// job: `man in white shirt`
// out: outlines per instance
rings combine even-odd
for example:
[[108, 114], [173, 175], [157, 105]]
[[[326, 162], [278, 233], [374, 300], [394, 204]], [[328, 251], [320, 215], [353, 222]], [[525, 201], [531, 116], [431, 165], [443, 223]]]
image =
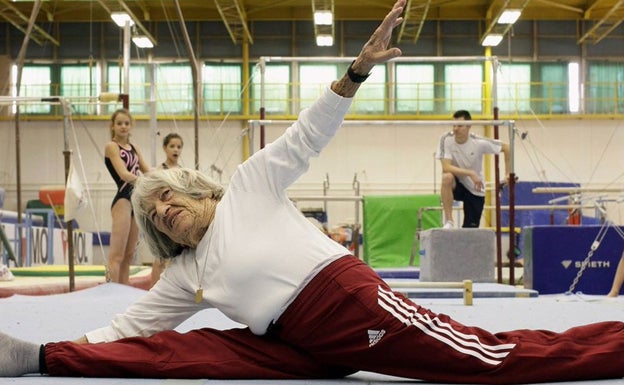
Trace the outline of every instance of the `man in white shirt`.
[[[452, 214], [452, 208], [454, 200], [463, 202], [463, 211], [464, 217], [462, 227], [467, 228], [475, 228], [479, 227], [485, 199], [485, 186], [483, 174], [483, 155], [504, 153], [506, 174], [509, 175], [510, 154], [509, 145], [500, 141], [476, 135], [470, 132], [471, 126], [467, 124], [458, 124], [453, 126], [453, 130], [441, 136], [435, 158], [440, 159], [442, 166], [441, 200], [443, 208], [444, 222], [443, 228], [447, 229], [455, 227]], [[452, 117], [456, 120], [471, 120], [471, 114], [465, 110], [457, 110]]]

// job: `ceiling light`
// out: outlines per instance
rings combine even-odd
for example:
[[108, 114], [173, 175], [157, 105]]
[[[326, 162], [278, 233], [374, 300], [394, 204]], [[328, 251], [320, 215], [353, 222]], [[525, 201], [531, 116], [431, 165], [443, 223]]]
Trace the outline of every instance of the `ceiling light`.
[[132, 37], [132, 40], [135, 45], [140, 48], [152, 48], [155, 46], [154, 45], [150, 39], [146, 36], [142, 35], [137, 35]]
[[327, 10], [320, 10], [314, 12], [314, 23], [317, 25], [332, 25], [333, 23], [333, 15], [331, 11]]
[[316, 40], [317, 47], [318, 46], [333, 46], [333, 36], [331, 35], [325, 35], [321, 34], [323, 35], [317, 35]]
[[497, 46], [501, 42], [503, 38], [503, 34], [490, 34], [486, 35], [482, 42], [482, 46]]
[[128, 22], [130, 26], [134, 25], [134, 22], [128, 13], [122, 12], [114, 12], [112, 13], [111, 14], [111, 19], [120, 27], [125, 27], [126, 23], [127, 22]]
[[522, 12], [522, 10], [518, 9], [505, 9], [499, 17], [497, 21], [497, 23], [502, 24], [513, 24], [517, 21], [520, 16]]

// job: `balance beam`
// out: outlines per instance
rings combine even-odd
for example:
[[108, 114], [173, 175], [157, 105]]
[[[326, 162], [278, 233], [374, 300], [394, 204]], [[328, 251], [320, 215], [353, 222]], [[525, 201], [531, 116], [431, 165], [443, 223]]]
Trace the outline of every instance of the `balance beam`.
[[461, 282], [424, 282], [416, 281], [396, 282], [392, 282], [390, 285], [392, 289], [419, 288], [437, 289], [441, 288], [448, 289], [463, 289], [463, 295], [464, 305], [469, 306], [473, 306], [473, 284], [472, 280], [464, 280]]

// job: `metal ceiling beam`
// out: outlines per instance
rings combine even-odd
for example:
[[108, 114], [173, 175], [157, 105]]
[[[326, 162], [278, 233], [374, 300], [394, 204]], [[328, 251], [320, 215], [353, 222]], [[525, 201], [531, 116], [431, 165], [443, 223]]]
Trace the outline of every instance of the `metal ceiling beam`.
[[[320, 35], [331, 35], [333, 40], [335, 35], [335, 31], [334, 27], [335, 23], [334, 0], [311, 0], [311, 3], [314, 29], [315, 39]], [[332, 15], [332, 21], [331, 25], [317, 25], [314, 21], [314, 15], [316, 11], [330, 11]]]
[[[123, 0], [118, 0], [118, 3], [123, 9], [132, 19], [134, 21], [135, 25], [140, 32], [140, 34], [146, 36], [151, 41], [153, 45], [157, 45], [157, 41], [154, 37], [140, 21], [128, 6]], [[113, 12], [103, 0], [97, 0], [100, 5], [107, 11], [109, 15]]]
[[481, 43], [488, 34], [498, 34], [505, 35], [511, 28], [513, 24], [499, 24], [497, 21], [504, 11], [508, 9], [517, 9], [521, 11], [526, 7], [530, 0], [505, 0], [501, 2], [493, 1], [486, 14], [487, 25], [485, 31], [481, 37]]
[[602, 0], [593, 0], [593, 1], [587, 8], [584, 13], [584, 17], [586, 18], [590, 18], [592, 12], [598, 5], [598, 4], [602, 2]]
[[[29, 17], [28, 17], [6, 0], [0, 0], [2, 7], [0, 10], [0, 17], [1, 17], [26, 35], [28, 29]], [[60, 46], [59, 41], [53, 37], [40, 27], [38, 25], [34, 24], [30, 33], [30, 39], [31, 39], [41, 46], [47, 41], [49, 41], [55, 45]]]
[[431, 4], [431, 0], [426, 0], [421, 4], [413, 5], [413, 0], [408, 0], [405, 8], [404, 19], [399, 30], [397, 39], [399, 43], [403, 38], [408, 39], [415, 43], [418, 39], [427, 16]]
[[157, 41], [156, 40], [147, 29], [136, 16], [129, 7], [124, 0], [118, 0], [118, 2], [124, 10], [132, 19], [135, 23], [136, 26], [142, 35], [145, 35], [151, 41], [153, 45], [157, 45]]
[[537, 2], [541, 3], [550, 7], [557, 8], [577, 13], [581, 14], [585, 13], [583, 9], [559, 3], [558, 1], [548, 0], [537, 0]]
[[[604, 15], [601, 19], [594, 23], [594, 25], [582, 36], [578, 39], [578, 45], [589, 39], [594, 44], [598, 43], [622, 23], [622, 19], [616, 13], [624, 4], [624, 0], [619, 0], [613, 4], [609, 10]], [[598, 2], [597, 0], [586, 13], [586, 17], [590, 15], [591, 10]]]
[[248, 42], [253, 44], [253, 40], [247, 24], [247, 18], [245, 10], [243, 6], [239, 0], [214, 0], [218, 12], [230, 36], [233, 43], [243, 42], [246, 38]]

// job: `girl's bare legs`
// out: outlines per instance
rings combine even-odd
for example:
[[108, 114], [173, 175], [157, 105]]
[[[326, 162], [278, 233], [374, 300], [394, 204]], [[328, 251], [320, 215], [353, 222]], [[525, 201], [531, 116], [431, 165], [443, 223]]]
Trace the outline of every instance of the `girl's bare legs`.
[[120, 283], [129, 284], [130, 268], [134, 258], [136, 251], [137, 247], [139, 230], [138, 231], [138, 226], [133, 216], [130, 218], [131, 224], [130, 229], [127, 240], [126, 247], [123, 260], [121, 265], [120, 276]]
[[617, 297], [624, 282], [624, 253], [623, 253], [618, 264], [615, 275], [613, 280], [612, 287], [610, 291], [607, 295], [609, 297]]
[[[119, 199], [114, 205], [111, 210], [112, 218], [112, 226], [108, 259], [108, 274], [110, 282], [122, 283], [126, 284], [129, 283], [129, 268], [134, 252], [138, 235], [138, 229], [133, 217], [131, 203], [126, 199]], [[128, 261], [129, 250], [133, 251]]]

